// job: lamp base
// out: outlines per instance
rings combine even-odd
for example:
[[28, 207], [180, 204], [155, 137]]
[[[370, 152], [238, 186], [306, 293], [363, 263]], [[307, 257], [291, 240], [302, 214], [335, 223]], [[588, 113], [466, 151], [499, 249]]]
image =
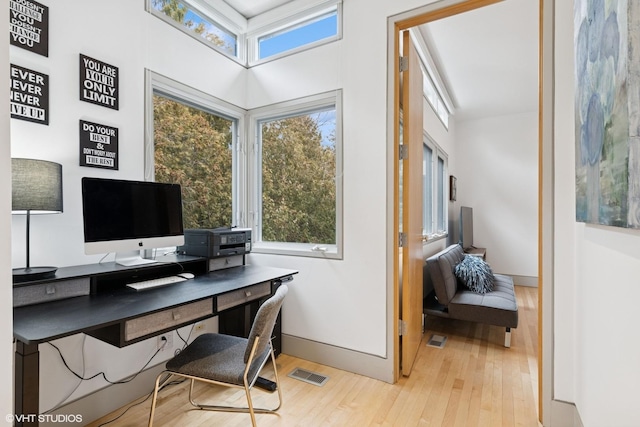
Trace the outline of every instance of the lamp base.
[[13, 282], [17, 283], [36, 280], [46, 279], [55, 277], [55, 274], [57, 270], [57, 267], [46, 266], [42, 267], [17, 268], [13, 269]]

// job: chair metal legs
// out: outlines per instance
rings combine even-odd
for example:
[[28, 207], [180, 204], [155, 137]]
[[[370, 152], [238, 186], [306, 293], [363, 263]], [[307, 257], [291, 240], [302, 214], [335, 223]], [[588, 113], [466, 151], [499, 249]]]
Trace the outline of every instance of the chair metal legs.
[[282, 404], [282, 394], [277, 370], [275, 356], [271, 348], [270, 355], [272, 363], [276, 385], [276, 390], [278, 394], [278, 405], [274, 408], [254, 408], [250, 391], [254, 383], [248, 384], [245, 374], [244, 387], [238, 387], [240, 388], [244, 388], [248, 405], [247, 407], [241, 407], [214, 405], [203, 404], [195, 402], [192, 397], [193, 386], [196, 380], [218, 384], [229, 386], [228, 384], [197, 378], [191, 378], [189, 397], [190, 403], [195, 407], [205, 410], [229, 412], [236, 412], [249, 413], [251, 417], [253, 426], [256, 426], [255, 414], [275, 414]]
[[[254, 427], [256, 426], [255, 414], [275, 414], [282, 404], [282, 394], [276, 365], [275, 354], [271, 348], [270, 355], [274, 373], [278, 398], [278, 403], [276, 407], [272, 409], [268, 408], [254, 408], [250, 391], [254, 384], [248, 382], [245, 374], [244, 386], [239, 386], [191, 376], [172, 372], [162, 372], [156, 379], [151, 405], [148, 427], [152, 427], [156, 404], [158, 391], [166, 382], [175, 375], [190, 379], [191, 381], [189, 389], [189, 401], [194, 407], [205, 410], [231, 412], [236, 412], [249, 413]], [[243, 388], [245, 392], [247, 400], [247, 407], [224, 406], [203, 404], [195, 402], [193, 398], [193, 391], [195, 380], [199, 381], [231, 387]], [[171, 374], [161, 382], [161, 377], [167, 373]]]

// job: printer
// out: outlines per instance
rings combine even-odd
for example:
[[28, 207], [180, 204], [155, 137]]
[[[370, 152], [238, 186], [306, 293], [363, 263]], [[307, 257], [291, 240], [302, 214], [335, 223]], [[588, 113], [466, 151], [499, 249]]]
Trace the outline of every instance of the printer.
[[245, 264], [245, 255], [250, 253], [252, 244], [251, 237], [251, 229], [247, 228], [235, 228], [222, 227], [213, 229], [185, 229], [184, 234], [185, 242], [183, 246], [178, 247], [178, 250], [186, 255], [205, 257], [209, 259], [210, 271], [222, 268]]

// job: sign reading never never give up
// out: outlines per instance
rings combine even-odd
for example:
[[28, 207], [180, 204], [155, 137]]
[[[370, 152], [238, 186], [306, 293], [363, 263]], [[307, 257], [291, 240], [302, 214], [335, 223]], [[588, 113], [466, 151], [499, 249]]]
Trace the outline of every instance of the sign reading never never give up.
[[33, 52], [40, 55], [48, 57], [49, 8], [37, 2], [30, 0], [9, 0], [9, 6], [10, 12], [9, 16], [10, 38], [10, 44]]
[[110, 108], [117, 110], [119, 109], [118, 84], [119, 76], [118, 67], [103, 62], [84, 55], [80, 53], [80, 83], [79, 87], [80, 93], [80, 100]]
[[10, 110], [12, 118], [48, 125], [49, 121], [49, 76], [35, 71], [12, 64], [10, 64]]

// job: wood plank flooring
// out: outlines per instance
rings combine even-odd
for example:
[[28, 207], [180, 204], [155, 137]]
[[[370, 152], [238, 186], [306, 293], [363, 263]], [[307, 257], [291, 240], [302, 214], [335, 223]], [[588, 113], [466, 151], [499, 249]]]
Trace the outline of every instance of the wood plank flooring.
[[[390, 384], [282, 354], [277, 360], [283, 395], [283, 405], [277, 415], [256, 415], [260, 427], [278, 426], [439, 426], [538, 427], [537, 412], [537, 289], [517, 286], [516, 291], [519, 307], [519, 328], [512, 330], [512, 345], [510, 349], [503, 348], [504, 328], [430, 317], [411, 376]], [[195, 410], [188, 402], [188, 382], [164, 388], [160, 393], [154, 426], [250, 426], [249, 414], [233, 414]], [[196, 385], [196, 400], [216, 399], [231, 404], [245, 404], [244, 391], [208, 385]], [[149, 399], [134, 407], [108, 426], [129, 427], [147, 425], [150, 403]], [[321, 387], [287, 377], [296, 367], [329, 376], [328, 382]], [[257, 390], [253, 392], [255, 406], [272, 404], [277, 395]], [[432, 334], [448, 336], [446, 344], [442, 349], [425, 345]], [[99, 426], [121, 414], [125, 407], [92, 423], [91, 427]]]

